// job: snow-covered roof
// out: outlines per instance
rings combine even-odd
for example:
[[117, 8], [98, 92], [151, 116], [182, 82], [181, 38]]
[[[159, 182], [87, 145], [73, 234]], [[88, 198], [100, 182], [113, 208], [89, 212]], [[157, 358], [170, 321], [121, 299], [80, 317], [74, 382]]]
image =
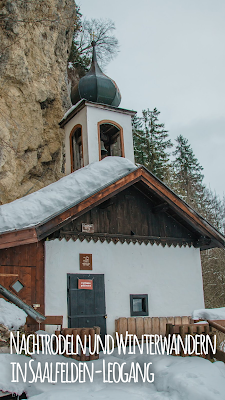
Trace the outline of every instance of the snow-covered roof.
[[79, 203], [93, 194], [108, 186], [119, 179], [133, 171], [137, 168], [131, 161], [121, 157], [107, 157], [101, 161], [95, 162], [74, 172], [54, 183], [46, 187], [26, 196], [7, 204], [0, 206], [0, 233], [23, 229], [35, 226], [42, 222], [46, 221], [59, 214], [65, 210]]

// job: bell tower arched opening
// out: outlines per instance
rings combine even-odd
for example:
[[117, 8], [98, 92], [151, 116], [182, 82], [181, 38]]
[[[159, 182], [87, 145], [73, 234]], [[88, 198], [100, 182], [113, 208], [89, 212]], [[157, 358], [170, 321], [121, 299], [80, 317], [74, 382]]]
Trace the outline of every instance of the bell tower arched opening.
[[121, 126], [113, 121], [106, 120], [104, 121], [100, 121], [98, 124], [99, 146], [99, 161], [107, 156], [114, 156], [125, 157], [124, 152], [123, 130]]
[[84, 166], [83, 157], [83, 150], [82, 131], [82, 126], [80, 125], [76, 125], [78, 126], [75, 126], [70, 135], [70, 146], [71, 166], [71, 172], [73, 172], [83, 167]]

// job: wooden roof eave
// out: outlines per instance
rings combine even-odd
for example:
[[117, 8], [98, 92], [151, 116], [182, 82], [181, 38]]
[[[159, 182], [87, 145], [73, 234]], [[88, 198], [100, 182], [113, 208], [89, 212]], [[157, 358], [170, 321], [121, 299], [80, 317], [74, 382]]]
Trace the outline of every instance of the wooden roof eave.
[[174, 210], [179, 216], [187, 222], [194, 228], [203, 236], [210, 237], [214, 243], [214, 245], [216, 241], [218, 247], [225, 248], [225, 239], [223, 235], [218, 231], [210, 224], [200, 215], [194, 210], [169, 188], [155, 177], [145, 168], [141, 167], [143, 172], [141, 181], [148, 186], [150, 190], [159, 195], [164, 201], [168, 203], [170, 208]]
[[22, 230], [16, 231], [12, 231], [4, 233], [0, 235], [0, 249], [8, 248], [18, 246], [20, 245], [33, 243], [38, 242], [37, 234], [35, 226], [31, 228], [27, 228]]

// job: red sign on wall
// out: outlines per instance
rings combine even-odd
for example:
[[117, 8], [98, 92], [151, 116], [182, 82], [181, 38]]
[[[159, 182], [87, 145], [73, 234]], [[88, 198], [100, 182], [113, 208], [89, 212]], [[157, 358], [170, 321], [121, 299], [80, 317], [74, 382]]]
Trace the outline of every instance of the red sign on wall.
[[93, 280], [87, 279], [78, 279], [78, 289], [84, 289], [93, 290]]

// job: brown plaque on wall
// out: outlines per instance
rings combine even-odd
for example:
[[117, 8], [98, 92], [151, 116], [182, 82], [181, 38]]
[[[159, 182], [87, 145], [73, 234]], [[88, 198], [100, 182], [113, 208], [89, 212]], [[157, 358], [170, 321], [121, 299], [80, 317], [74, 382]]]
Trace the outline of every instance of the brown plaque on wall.
[[92, 270], [92, 254], [80, 254], [80, 270]]

